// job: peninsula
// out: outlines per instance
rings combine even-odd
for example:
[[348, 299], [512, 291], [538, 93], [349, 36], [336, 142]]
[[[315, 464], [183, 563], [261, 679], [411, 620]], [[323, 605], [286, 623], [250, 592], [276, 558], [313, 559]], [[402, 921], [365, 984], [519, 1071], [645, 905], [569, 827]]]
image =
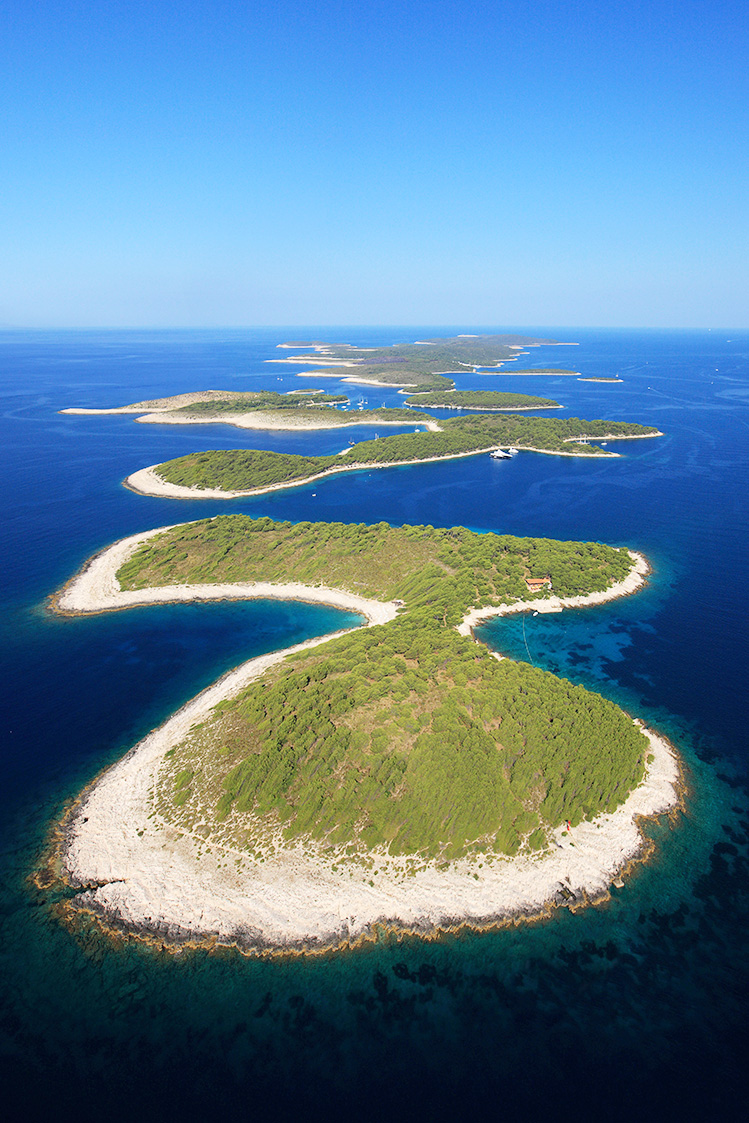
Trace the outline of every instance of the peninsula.
[[618, 455], [591, 442], [662, 436], [657, 428], [626, 422], [496, 415], [470, 416], [430, 422], [425, 433], [401, 434], [353, 444], [332, 456], [306, 456], [248, 449], [197, 452], [134, 472], [124, 481], [129, 488], [143, 494], [177, 498], [229, 498], [309, 483], [341, 472], [395, 467], [472, 455], [503, 447], [565, 456], [610, 457]]
[[193, 701], [88, 787], [64, 820], [55, 857], [60, 881], [78, 890], [63, 907], [94, 914], [105, 924], [176, 944], [189, 941], [234, 944], [243, 949], [313, 950], [370, 937], [380, 924], [422, 932], [499, 923], [597, 897], [643, 849], [640, 818], [665, 813], [678, 803], [678, 763], [668, 745], [607, 700], [536, 668], [495, 657], [472, 637], [471, 623], [491, 613], [597, 603], [635, 591], [646, 580], [646, 560], [622, 548], [435, 528], [275, 522], [233, 515], [146, 532], [117, 543], [95, 558], [53, 601], [58, 612], [81, 613], [170, 600], [271, 596], [317, 600], [360, 611], [370, 626], [249, 661]]

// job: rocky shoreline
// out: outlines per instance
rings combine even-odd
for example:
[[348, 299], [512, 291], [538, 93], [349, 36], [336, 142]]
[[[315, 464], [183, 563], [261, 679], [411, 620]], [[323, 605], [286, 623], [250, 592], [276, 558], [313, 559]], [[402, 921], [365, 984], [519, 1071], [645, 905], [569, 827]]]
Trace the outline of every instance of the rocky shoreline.
[[[111, 931], [123, 931], [176, 948], [197, 944], [236, 946], [246, 952], [312, 952], [357, 944], [388, 928], [428, 936], [465, 927], [481, 929], [547, 915], [556, 906], [578, 907], [607, 895], [609, 886], [648, 851], [641, 830], [643, 820], [673, 811], [680, 803], [681, 781], [677, 754], [661, 736], [644, 729], [651, 745], [646, 776], [620, 808], [567, 831], [558, 827], [544, 853], [464, 858], [444, 868], [428, 862], [414, 872], [403, 859], [375, 851], [370, 854], [378, 873], [351, 863], [340, 868], [316, 843], [283, 843], [262, 863], [250, 860], [246, 852], [211, 844], [180, 830], [155, 814], [153, 788], [164, 755], [216, 706], [291, 652], [327, 642], [327, 636], [246, 662], [200, 694], [91, 783], [61, 824], [54, 860], [60, 882], [79, 891], [62, 905], [65, 915], [90, 914]], [[393, 618], [398, 605], [360, 599], [339, 590], [258, 584], [175, 587], [128, 592], [120, 590], [115, 573], [139, 543], [165, 527], [120, 541], [96, 557], [55, 599], [55, 608], [70, 613], [102, 611], [138, 603], [230, 596], [295, 596], [364, 612], [371, 627]], [[645, 580], [647, 561], [637, 554], [631, 577], [604, 593], [547, 604], [546, 610], [559, 611], [567, 604], [593, 604], [632, 592]], [[459, 628], [465, 634], [491, 611], [470, 612]], [[511, 605], [510, 612], [536, 608], [542, 601]]]

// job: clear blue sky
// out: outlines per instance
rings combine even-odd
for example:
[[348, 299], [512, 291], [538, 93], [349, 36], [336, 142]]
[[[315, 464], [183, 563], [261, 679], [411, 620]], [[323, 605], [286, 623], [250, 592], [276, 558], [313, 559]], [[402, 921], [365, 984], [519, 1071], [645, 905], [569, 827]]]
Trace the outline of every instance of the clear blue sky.
[[556, 0], [371, 0], [254, 0], [5, 0], [0, 15], [2, 74], [0, 158], [0, 326], [192, 326], [332, 323], [749, 327], [748, 8], [745, 0]]

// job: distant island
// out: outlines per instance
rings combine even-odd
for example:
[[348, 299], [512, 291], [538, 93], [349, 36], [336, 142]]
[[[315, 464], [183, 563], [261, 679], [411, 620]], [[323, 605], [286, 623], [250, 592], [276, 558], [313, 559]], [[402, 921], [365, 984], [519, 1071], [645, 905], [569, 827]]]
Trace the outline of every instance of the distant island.
[[373, 410], [338, 408], [348, 406], [351, 400], [345, 395], [329, 395], [317, 390], [293, 391], [286, 395], [270, 391], [227, 391], [211, 390], [187, 393], [115, 407], [102, 409], [71, 407], [58, 411], [64, 414], [90, 415], [137, 414], [136, 420], [142, 423], [173, 424], [207, 424], [224, 423], [247, 429], [274, 430], [313, 430], [361, 425], [434, 425], [429, 415], [421, 415], [408, 408], [384, 408]]
[[478, 391], [438, 391], [435, 396], [427, 394], [408, 397], [404, 408], [383, 407], [376, 409], [365, 409], [362, 404], [353, 409], [347, 395], [329, 395], [319, 390], [302, 390], [281, 394], [269, 391], [212, 391], [188, 393], [103, 409], [69, 407], [58, 412], [65, 414], [89, 415], [134, 414], [138, 422], [165, 424], [203, 424], [226, 423], [242, 428], [272, 430], [310, 430], [368, 425], [389, 426], [424, 425], [428, 428], [437, 428], [429, 415], [418, 412], [418, 399], [424, 397], [423, 408], [432, 407], [444, 398], [448, 408], [487, 411], [510, 411], [561, 408], [555, 401], [522, 394]]
[[[270, 391], [202, 390], [110, 408], [67, 407], [59, 412], [71, 415], [138, 414], [138, 422], [166, 424], [204, 424], [220, 422], [248, 429], [316, 429], [362, 425], [425, 425], [428, 429], [435, 425], [429, 415], [415, 415], [414, 408], [446, 408], [491, 412], [562, 408], [557, 401], [527, 395], [499, 392], [457, 391], [451, 374], [466, 373], [581, 377], [577, 371], [560, 368], [519, 369], [511, 365], [530, 347], [571, 345], [554, 340], [512, 335], [469, 335], [375, 348], [359, 348], [349, 344], [286, 342], [277, 347], [303, 353], [265, 361], [311, 367], [299, 377], [332, 377], [348, 383], [400, 388], [401, 392], [418, 391], [407, 398], [407, 408], [364, 409], [363, 400], [355, 410], [346, 394], [329, 395], [311, 388], [283, 394]], [[589, 379], [593, 381], [617, 381], [606, 379]]]
[[232, 515], [139, 534], [98, 555], [53, 601], [58, 612], [79, 613], [173, 600], [277, 596], [334, 603], [363, 613], [371, 625], [251, 661], [202, 694], [92, 784], [67, 814], [51, 862], [62, 882], [77, 890], [62, 906], [69, 916], [88, 911], [105, 924], [172, 944], [207, 940], [252, 949], [314, 950], [373, 936], [382, 925], [427, 932], [466, 924], [478, 927], [544, 912], [555, 905], [579, 906], [601, 894], [643, 850], [640, 817], [666, 812], [678, 803], [679, 767], [671, 748], [607, 700], [531, 666], [495, 657], [472, 637], [472, 625], [492, 614], [524, 610], [558, 611], [566, 605], [593, 604], [636, 591], [648, 571], [643, 557], [606, 545], [474, 533], [464, 529], [277, 522]]
[[[305, 377], [335, 377], [347, 382], [425, 389], [449, 389], [455, 384], [449, 375], [466, 371], [498, 371], [506, 363], [516, 362], [520, 354], [530, 347], [568, 345], [555, 340], [507, 334], [503, 335], [462, 335], [450, 338], [438, 338], [378, 348], [360, 348], [345, 344], [287, 342], [278, 346], [287, 349], [311, 348], [310, 352], [266, 361], [279, 363], [308, 365], [317, 368], [314, 374], [306, 372]], [[502, 373], [548, 375], [577, 375], [574, 371], [547, 368], [538, 370], [502, 370]]]
[[522, 411], [563, 408], [559, 403], [551, 399], [509, 392], [491, 391], [462, 391], [451, 389], [421, 392], [405, 398], [407, 406], [423, 409], [435, 408], [489, 412]]
[[228, 498], [309, 483], [341, 472], [394, 467], [466, 456], [505, 447], [564, 456], [612, 457], [618, 454], [590, 442], [661, 436], [656, 428], [628, 422], [495, 415], [458, 417], [428, 424], [426, 432], [395, 435], [352, 444], [333, 456], [304, 456], [260, 450], [219, 450], [194, 453], [134, 472], [125, 480], [127, 487], [144, 494], [188, 498]]
[[569, 376], [579, 378], [580, 372], [562, 368], [551, 368], [547, 367], [541, 368], [516, 369], [512, 368], [505, 369], [502, 364], [502, 368], [477, 368], [476, 373], [483, 375], [488, 375], [496, 373], [512, 376]]

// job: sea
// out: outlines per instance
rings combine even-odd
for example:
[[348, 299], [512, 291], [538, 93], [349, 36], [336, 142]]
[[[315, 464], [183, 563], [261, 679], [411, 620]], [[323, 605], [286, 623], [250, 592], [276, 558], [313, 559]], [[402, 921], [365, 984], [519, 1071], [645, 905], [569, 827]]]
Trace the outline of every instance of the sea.
[[[511, 1119], [556, 1115], [607, 1119], [739, 1119], [746, 1110], [748, 962], [747, 637], [749, 433], [749, 332], [523, 328], [524, 334], [575, 342], [577, 346], [532, 348], [517, 365], [566, 367], [590, 378], [460, 374], [458, 388], [515, 390], [557, 399], [568, 416], [635, 421], [659, 427], [662, 438], [611, 443], [621, 457], [595, 461], [527, 453], [496, 463], [487, 456], [347, 474], [283, 492], [230, 501], [182, 501], [142, 497], [121, 486], [129, 472], [191, 451], [250, 447], [309, 454], [337, 452], [346, 441], [372, 438], [372, 428], [304, 433], [256, 433], [221, 425], [138, 425], [132, 416], [64, 416], [63, 407], [111, 407], [191, 390], [325, 388], [371, 407], [403, 404], [397, 390], [319, 379], [298, 365], [269, 363], [289, 337], [377, 346], [463, 332], [516, 330], [476, 325], [347, 328], [298, 326], [253, 331], [0, 331], [2, 447], [2, 761], [0, 839], [0, 1103], [5, 1119], [72, 1113], [79, 1119]], [[430, 940], [383, 931], [360, 948], [307, 957], [245, 958], [231, 949], [169, 952], [131, 939], [112, 939], [85, 922], [71, 932], [59, 921], [60, 890], [42, 892], [32, 884], [56, 820], [84, 785], [178, 707], [233, 666], [250, 657], [358, 622], [341, 611], [289, 601], [152, 606], [78, 619], [53, 615], [46, 601], [91, 555], [116, 539], [145, 529], [229, 512], [291, 520], [418, 524], [626, 545], [646, 554], [653, 569], [646, 590], [606, 606], [488, 623], [480, 635], [491, 647], [597, 690], [670, 738], [683, 756], [687, 793], [682, 813], [646, 827], [654, 852], [603, 904], [489, 932], [458, 931]]]

